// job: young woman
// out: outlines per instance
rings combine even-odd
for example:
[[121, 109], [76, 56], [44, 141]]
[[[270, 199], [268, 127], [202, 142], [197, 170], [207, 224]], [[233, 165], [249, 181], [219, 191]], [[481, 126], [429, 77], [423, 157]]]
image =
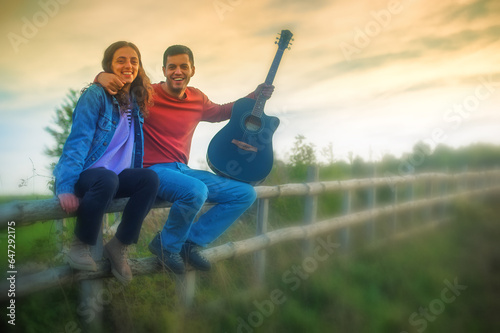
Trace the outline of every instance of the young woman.
[[91, 85], [83, 91], [74, 111], [72, 128], [63, 149], [62, 155], [54, 171], [56, 194], [64, 211], [71, 213], [76, 211], [77, 215], [74, 240], [66, 259], [72, 268], [83, 270], [97, 270], [96, 264], [90, 255], [89, 246], [96, 243], [103, 216], [113, 198], [130, 197], [123, 212], [122, 220], [115, 235], [104, 247], [104, 255], [110, 259], [113, 275], [125, 284], [132, 279], [132, 273], [127, 261], [127, 246], [133, 243], [137, 243], [142, 223], [155, 200], [158, 187], [158, 177], [154, 171], [142, 168], [143, 156], [143, 117], [148, 115], [147, 107], [152, 102], [152, 88], [143, 68], [139, 49], [131, 42], [119, 41], [109, 46], [104, 53], [102, 64], [104, 71], [118, 75], [125, 84], [116, 95], [111, 96], [98, 84]]

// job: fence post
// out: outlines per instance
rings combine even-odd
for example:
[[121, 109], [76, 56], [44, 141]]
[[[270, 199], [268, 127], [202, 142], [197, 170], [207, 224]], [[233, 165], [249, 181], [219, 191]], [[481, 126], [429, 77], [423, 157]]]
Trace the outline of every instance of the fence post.
[[[477, 185], [476, 188], [484, 191], [488, 188], [488, 184], [487, 179], [484, 174], [485, 172], [486, 171], [482, 170], [482, 176], [477, 179], [476, 184]], [[486, 198], [487, 198], [486, 194], [482, 194], [480, 197], [481, 202], [484, 203], [486, 202]], [[493, 180], [495, 179], [491, 179], [491, 182], [495, 181]]]
[[[461, 188], [460, 189], [460, 190], [467, 191], [469, 187], [469, 182], [467, 178], [465, 176], [463, 181], [459, 183]], [[468, 171], [468, 165], [465, 165], [463, 168], [462, 172], [465, 173], [469, 172]]]
[[[375, 221], [372, 217], [366, 224], [367, 230], [367, 235], [368, 241], [369, 243], [374, 241], [375, 237]], [[369, 189], [368, 190], [368, 205], [370, 210], [374, 209], [376, 204], [376, 187], [374, 183], [373, 186]], [[373, 179], [376, 176], [375, 167], [373, 167], [372, 176]]]
[[55, 223], [56, 242], [56, 246], [59, 254], [58, 255], [64, 256], [64, 235], [65, 219], [59, 219], [54, 221]]
[[[269, 206], [269, 199], [258, 199], [257, 204], [257, 212], [256, 235], [258, 236], [266, 233], [267, 231], [268, 216]], [[266, 254], [266, 250], [264, 249], [255, 252], [254, 257], [254, 265], [256, 273], [256, 282], [258, 285], [262, 284], [265, 278]]]
[[180, 275], [175, 274], [176, 291], [181, 308], [190, 308], [193, 303], [196, 290], [196, 270], [190, 270]]
[[[449, 203], [447, 202], [443, 202], [441, 206], [440, 204], [439, 220], [442, 221], [446, 218], [448, 211], [448, 207]], [[444, 179], [441, 183], [440, 190], [440, 194], [442, 198], [448, 194], [448, 183], [449, 183], [447, 179]], [[444, 174], [448, 174], [449, 170], [447, 169], [446, 169]]]
[[[391, 229], [392, 234], [395, 234], [398, 230], [398, 213], [396, 209], [393, 214], [392, 227], [392, 231]], [[397, 183], [394, 187], [394, 190], [392, 191], [393, 197], [393, 206], [395, 209], [398, 205], [398, 186]]]
[[[408, 184], [407, 191], [407, 201], [409, 202], [413, 202], [415, 199], [415, 184], [416, 183], [412, 182]], [[409, 223], [407, 223], [411, 225], [414, 223], [415, 217], [415, 211], [414, 209], [410, 209], [407, 214]]]
[[[341, 248], [344, 253], [348, 252], [350, 247], [350, 228], [348, 227], [343, 227], [340, 231], [340, 238]], [[343, 215], [348, 215], [351, 211], [352, 190], [344, 190], [343, 192], [342, 203], [342, 211]]]
[[[314, 223], [315, 223], [317, 215], [318, 198], [317, 195], [307, 195], [305, 198], [304, 217], [303, 223], [305, 227]], [[307, 177], [306, 179], [308, 183], [317, 182], [319, 178], [319, 170], [317, 166], [312, 165], [307, 168]], [[307, 239], [303, 241], [303, 257], [311, 256], [313, 247], [313, 240]]]
[[[429, 180], [426, 184], [425, 193], [425, 197], [429, 199], [433, 197], [434, 192], [435, 182], [433, 179], [429, 179]], [[424, 223], [431, 222], [433, 221], [434, 213], [434, 207], [431, 205], [426, 208], [426, 209], [424, 213], [424, 219], [425, 219]]]
[[[82, 320], [85, 324], [85, 332], [102, 332], [102, 324], [104, 305], [101, 300], [103, 293], [102, 294], [103, 286], [103, 279], [96, 279], [94, 280], [84, 280], [80, 282], [80, 301], [79, 306], [84, 306], [84, 308], [88, 308], [93, 310], [93, 316]], [[96, 261], [101, 260], [103, 252], [103, 229], [101, 225], [96, 244], [90, 247], [91, 256]], [[103, 219], [107, 219], [107, 215], [105, 215]], [[98, 307], [94, 305], [98, 303]]]

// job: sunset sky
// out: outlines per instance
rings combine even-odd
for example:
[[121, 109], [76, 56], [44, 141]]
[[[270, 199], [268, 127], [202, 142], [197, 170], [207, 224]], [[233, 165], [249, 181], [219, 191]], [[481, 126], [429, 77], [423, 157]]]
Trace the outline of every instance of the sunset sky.
[[[440, 143], [455, 147], [477, 142], [500, 143], [500, 2], [495, 0], [446, 0], [437, 2], [429, 0], [381, 1], [273, 0], [129, 1], [65, 0], [3, 1], [0, 16], [0, 71], [2, 79], [0, 83], [0, 194], [48, 193], [46, 185], [50, 160], [42, 152], [54, 143], [44, 128], [52, 124], [52, 117], [70, 89], [78, 90], [90, 83], [99, 71], [103, 52], [108, 45], [119, 40], [133, 41], [141, 51], [146, 72], [154, 83], [163, 80], [161, 66], [163, 50], [171, 44], [185, 44], [194, 51], [196, 72], [190, 84], [206, 93], [213, 102], [222, 103], [233, 101], [253, 91], [258, 84], [264, 81], [277, 48], [273, 41], [282, 29], [292, 30], [295, 42], [285, 53], [274, 82], [276, 88], [272, 99], [266, 103], [265, 113], [280, 117], [281, 124], [275, 135], [274, 146], [279, 158], [285, 159], [297, 135], [302, 134], [319, 152], [331, 143], [335, 159], [347, 159], [349, 151], [366, 159], [379, 159], [385, 154], [400, 155], [410, 151], [415, 143], [423, 141], [434, 147]], [[199, 125], [193, 141], [190, 166], [204, 168], [203, 161], [210, 138], [225, 124], [204, 124]], [[18, 187], [20, 182], [33, 174], [32, 160], [39, 176], [25, 187]]]

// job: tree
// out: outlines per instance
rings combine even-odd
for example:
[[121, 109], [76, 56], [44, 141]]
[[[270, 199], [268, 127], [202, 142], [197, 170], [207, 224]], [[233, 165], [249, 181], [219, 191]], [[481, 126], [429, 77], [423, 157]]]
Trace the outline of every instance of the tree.
[[[71, 130], [73, 112], [80, 95], [76, 90], [70, 89], [66, 96], [66, 98], [61, 106], [55, 110], [55, 116], [53, 116], [54, 125], [45, 127], [45, 131], [49, 133], [55, 140], [54, 146], [46, 148], [44, 152], [47, 156], [51, 157], [58, 158], [62, 155], [62, 151], [67, 138]], [[48, 183], [49, 190], [53, 190], [54, 183], [54, 179], [51, 179]], [[52, 162], [49, 167], [50, 171], [55, 168], [55, 162]]]
[[334, 164], [335, 160], [333, 150], [333, 146], [332, 142], [329, 142], [327, 146], [322, 148], [322, 152], [321, 150], [323, 156], [326, 160], [327, 161], [327, 165], [331, 165]]
[[308, 143], [305, 142], [305, 136], [301, 135], [297, 135], [294, 140], [296, 140], [292, 149], [292, 154], [290, 157], [290, 162], [292, 166], [308, 165], [312, 165], [316, 164], [316, 160], [315, 149], [314, 144]]
[[79, 98], [80, 93], [72, 89], [67, 93], [66, 98], [61, 106], [55, 110], [55, 116], [53, 117], [54, 125], [45, 127], [45, 130], [54, 138], [55, 142], [54, 146], [45, 149], [45, 154], [51, 157], [57, 158], [61, 156], [63, 147], [71, 129], [73, 111]]

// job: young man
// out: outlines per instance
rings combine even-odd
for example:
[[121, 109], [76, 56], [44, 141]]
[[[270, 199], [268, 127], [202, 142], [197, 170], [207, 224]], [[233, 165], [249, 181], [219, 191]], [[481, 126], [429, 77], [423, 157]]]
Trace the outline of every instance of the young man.
[[[166, 80], [153, 85], [154, 91], [154, 106], [149, 108], [149, 117], [145, 119], [144, 130], [144, 166], [153, 170], [158, 174], [160, 181], [158, 196], [162, 199], [173, 203], [169, 215], [163, 228], [149, 244], [150, 251], [155, 254], [163, 265], [177, 274], [182, 274], [185, 270], [185, 261], [198, 270], [210, 270], [210, 263], [199, 251], [218, 237], [246, 210], [252, 205], [256, 198], [255, 190], [248, 184], [218, 176], [210, 172], [192, 169], [187, 166], [192, 138], [196, 127], [200, 121], [218, 122], [230, 119], [233, 103], [220, 105], [213, 103], [200, 90], [188, 86], [190, 79], [195, 73], [193, 52], [188, 47], [181, 45], [172, 45], [165, 51], [163, 59], [163, 70]], [[119, 78], [102, 72], [97, 79], [111, 94], [117, 91], [123, 84]], [[260, 94], [268, 98], [272, 95], [275, 86], [260, 84], [257, 89], [245, 97], [255, 98]], [[198, 221], [192, 223], [206, 201], [218, 204], [199, 217]]]

